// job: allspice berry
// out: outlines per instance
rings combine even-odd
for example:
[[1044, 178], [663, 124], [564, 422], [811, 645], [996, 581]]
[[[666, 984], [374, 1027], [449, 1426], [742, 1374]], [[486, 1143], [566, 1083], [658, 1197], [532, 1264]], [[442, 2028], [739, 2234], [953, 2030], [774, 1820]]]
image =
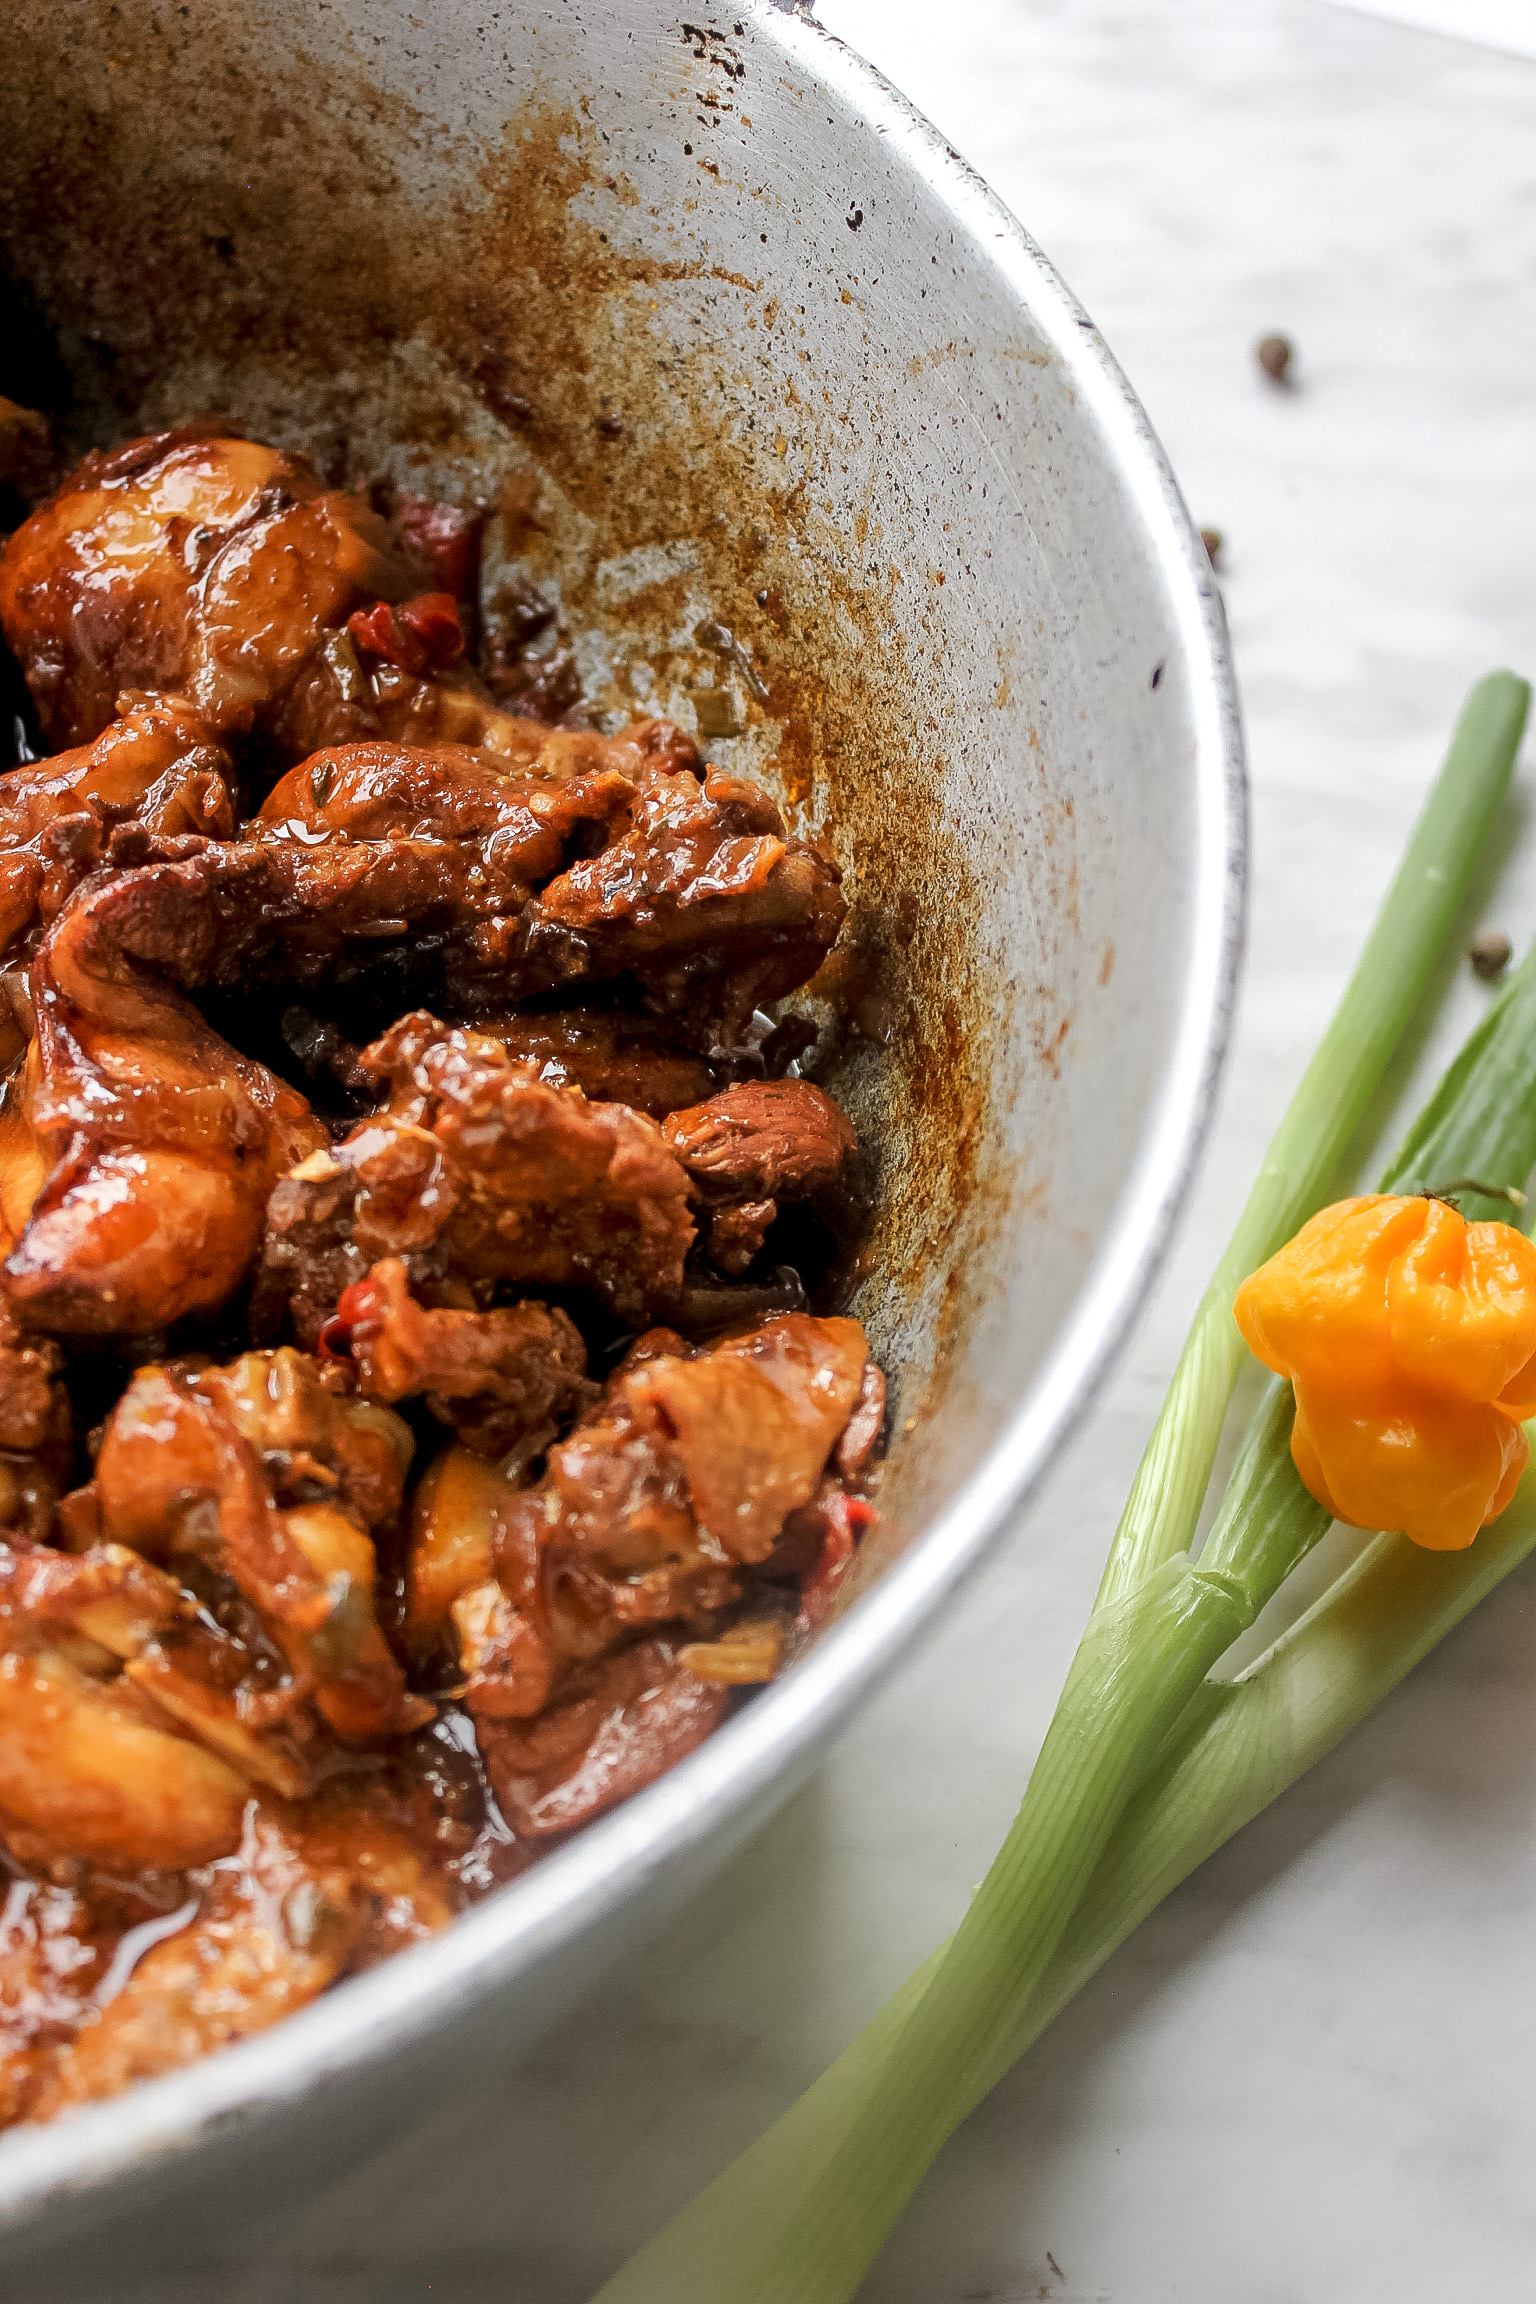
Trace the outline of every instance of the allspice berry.
[[1277, 383], [1287, 382], [1294, 354], [1290, 340], [1283, 335], [1271, 334], [1262, 339], [1256, 347], [1256, 358], [1263, 372]]
[[1496, 981], [1508, 967], [1512, 954], [1511, 940], [1505, 933], [1494, 929], [1486, 929], [1479, 932], [1469, 947], [1469, 957], [1472, 968], [1478, 977], [1486, 981]]

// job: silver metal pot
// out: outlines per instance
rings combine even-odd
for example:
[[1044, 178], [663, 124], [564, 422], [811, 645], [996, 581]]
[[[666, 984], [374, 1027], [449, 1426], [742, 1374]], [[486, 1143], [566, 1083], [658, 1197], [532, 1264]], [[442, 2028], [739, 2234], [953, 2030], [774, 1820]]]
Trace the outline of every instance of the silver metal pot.
[[610, 713], [656, 708], [700, 725], [717, 756], [768, 777], [844, 862], [853, 913], [848, 989], [862, 1028], [832, 1082], [857, 1115], [879, 1208], [857, 1305], [894, 1383], [886, 1533], [816, 1648], [673, 1774], [425, 1946], [347, 1985], [263, 2037], [54, 2127], [0, 2138], [0, 2223], [16, 2248], [96, 2244], [118, 2268], [172, 2190], [183, 2235], [259, 2181], [301, 2187], [448, 2087], [467, 2059], [508, 2054], [701, 1881], [811, 1768], [836, 1726], [927, 1626], [1043, 1475], [1147, 1294], [1208, 1123], [1231, 997], [1243, 902], [1241, 740], [1220, 606], [1208, 565], [1146, 419], [1085, 314], [1013, 220], [899, 97], [806, 17], [757, 0], [674, 18], [658, 0], [197, 0], [10, 0], [0, 94], [0, 268], [7, 276], [0, 390], [47, 389], [52, 344], [73, 377], [82, 440], [226, 409], [333, 468], [496, 501], [495, 552], [561, 608], [588, 691]]

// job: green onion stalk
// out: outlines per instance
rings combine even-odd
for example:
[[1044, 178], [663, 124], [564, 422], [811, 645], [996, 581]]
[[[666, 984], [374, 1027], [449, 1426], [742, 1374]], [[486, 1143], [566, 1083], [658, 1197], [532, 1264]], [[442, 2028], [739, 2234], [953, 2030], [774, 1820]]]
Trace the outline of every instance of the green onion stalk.
[[1196, 1529], [1231, 1392], [1246, 1353], [1230, 1313], [1240, 1282], [1288, 1241], [1323, 1201], [1342, 1159], [1427, 988], [1509, 784], [1530, 701], [1529, 684], [1507, 672], [1494, 672], [1474, 686], [1458, 722], [1447, 756], [1349, 983], [1271, 1143], [1245, 1208], [1199, 1305], [1112, 1544], [1099, 1597], [1108, 1601], [1138, 1585], [1148, 1570], [1187, 1547]]
[[[1236, 1287], [1316, 1210], [1426, 988], [1509, 783], [1531, 693], [1525, 682], [1498, 672], [1476, 687], [1351, 982], [1281, 1124], [1240, 1221], [1200, 1306], [1114, 1540], [1104, 1581], [1012, 1829], [956, 1932], [801, 2101], [605, 2286], [597, 2304], [840, 2304], [851, 2295], [941, 2145], [1059, 2007], [1164, 1893], [1316, 1758], [1455, 1618], [1456, 1597], [1485, 1588], [1486, 1568], [1438, 1584], [1417, 1580], [1400, 1538], [1385, 1538], [1283, 1639], [1226, 1690], [1207, 1676], [1330, 1525], [1290, 1464], [1290, 1388], [1268, 1386], [1197, 1564], [1188, 1555], [1243, 1351], [1230, 1311]], [[1522, 1184], [1536, 1163], [1536, 955], [1532, 955], [1463, 1051], [1393, 1163], [1384, 1186], [1473, 1176], [1496, 1190]], [[1383, 1592], [1397, 1597], [1356, 1683], [1340, 1665], [1362, 1605]], [[1523, 1488], [1498, 1530], [1536, 1523], [1536, 1493]], [[1270, 1732], [1289, 1700], [1293, 1734]]]

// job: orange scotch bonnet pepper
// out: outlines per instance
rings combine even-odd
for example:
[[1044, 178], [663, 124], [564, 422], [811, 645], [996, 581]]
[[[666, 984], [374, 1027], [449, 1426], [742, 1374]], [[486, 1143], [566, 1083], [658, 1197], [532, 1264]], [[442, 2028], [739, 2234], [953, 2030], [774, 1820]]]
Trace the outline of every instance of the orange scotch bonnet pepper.
[[1256, 1356], [1295, 1387], [1292, 1457], [1304, 1485], [1336, 1519], [1361, 1528], [1404, 1531], [1418, 1545], [1437, 1550], [1460, 1550], [1509, 1503], [1530, 1451], [1521, 1423], [1536, 1413], [1536, 1246], [1506, 1222], [1466, 1222], [1452, 1206], [1434, 1198], [1371, 1195], [1326, 1207], [1240, 1287], [1233, 1307], [1239, 1330]]

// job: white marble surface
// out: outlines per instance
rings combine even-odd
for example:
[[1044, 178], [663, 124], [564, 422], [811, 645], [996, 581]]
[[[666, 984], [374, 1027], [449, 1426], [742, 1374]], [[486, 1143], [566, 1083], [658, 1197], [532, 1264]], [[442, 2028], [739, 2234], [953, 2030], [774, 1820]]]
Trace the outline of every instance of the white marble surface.
[[1417, 27], [1484, 41], [1512, 52], [1536, 57], [1536, 0], [1333, 0], [1333, 4], [1343, 5]]
[[[1122, 1374], [1042, 1504], [923, 1655], [857, 1725], [818, 1780], [674, 1929], [519, 2070], [352, 2176], [313, 2213], [237, 2236], [198, 2272], [114, 2292], [131, 2304], [572, 2304], [802, 2086], [954, 1920], [1011, 1815], [1092, 1593], [1107, 1537], [1205, 1270], [1357, 945], [1465, 685], [1493, 662], [1536, 663], [1536, 67], [1303, 0], [825, 0], [828, 20], [907, 85], [1059, 260], [1146, 398], [1200, 519], [1226, 531], [1226, 587], [1251, 731], [1256, 794], [1256, 913], [1241, 1032], [1220, 1133], [1181, 1252]], [[1457, 2304], [1514, 2304], [1532, 2293], [1536, 2248], [1536, 1571], [1511, 1583], [1363, 1731], [1171, 1899], [951, 2145], [867, 2285], [869, 2304]], [[1536, 852], [1527, 799], [1513, 804], [1478, 917], [1536, 931]], [[1300, 345], [1299, 389], [1279, 394], [1252, 367], [1252, 341], [1278, 326]], [[1461, 972], [1421, 1076], [1487, 997]]]

